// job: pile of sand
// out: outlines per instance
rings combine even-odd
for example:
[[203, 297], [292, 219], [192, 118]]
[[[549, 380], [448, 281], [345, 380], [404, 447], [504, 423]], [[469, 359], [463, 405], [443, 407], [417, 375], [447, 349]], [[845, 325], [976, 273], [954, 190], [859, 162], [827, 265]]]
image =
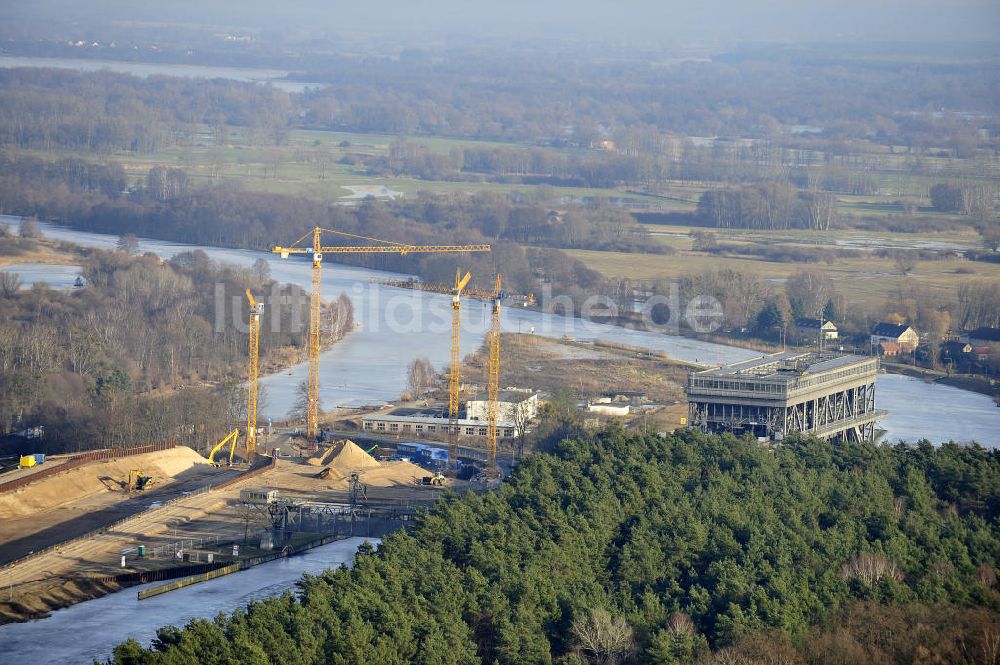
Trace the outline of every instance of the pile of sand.
[[378, 461], [350, 440], [343, 440], [333, 445], [324, 457], [327, 460], [324, 465], [340, 471], [354, 471], [382, 466]]
[[314, 466], [326, 466], [339, 449], [339, 445], [346, 440], [336, 442], [324, 450], [318, 452], [307, 460], [307, 463]]
[[45, 478], [20, 489], [0, 494], [0, 520], [27, 516], [80, 500], [86, 497], [111, 491], [121, 491], [121, 481], [127, 481], [130, 469], [137, 469], [154, 478], [155, 485], [163, 484], [200, 465], [208, 465], [207, 461], [190, 448], [181, 446], [172, 449], [93, 463]]

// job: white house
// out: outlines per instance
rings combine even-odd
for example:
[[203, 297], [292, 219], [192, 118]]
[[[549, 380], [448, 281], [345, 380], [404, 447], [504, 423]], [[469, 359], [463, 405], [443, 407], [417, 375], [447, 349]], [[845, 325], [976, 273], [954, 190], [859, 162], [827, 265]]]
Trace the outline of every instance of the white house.
[[838, 331], [837, 327], [832, 321], [816, 318], [800, 318], [795, 321], [798, 330], [801, 335], [816, 338], [822, 330], [824, 339], [831, 340], [838, 338]]
[[873, 329], [870, 338], [870, 343], [873, 347], [878, 345], [882, 342], [892, 342], [898, 344], [900, 351], [912, 352], [919, 344], [919, 335], [913, 328], [904, 324], [895, 324], [882, 322], [876, 325]]
[[[498, 409], [497, 418], [498, 422], [515, 423], [520, 420], [515, 415], [520, 415], [522, 422], [536, 417], [538, 412], [538, 393], [526, 390], [501, 390], [498, 396]], [[466, 419], [474, 421], [487, 421], [488, 402], [486, 394], [480, 394], [466, 402]]]

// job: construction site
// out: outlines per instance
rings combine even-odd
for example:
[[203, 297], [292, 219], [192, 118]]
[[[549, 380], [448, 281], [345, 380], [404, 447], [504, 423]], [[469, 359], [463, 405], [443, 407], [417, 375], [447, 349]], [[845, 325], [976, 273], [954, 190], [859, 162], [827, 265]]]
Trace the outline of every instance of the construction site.
[[[418, 509], [433, 504], [443, 487], [468, 486], [406, 461], [380, 461], [351, 441], [342, 440], [320, 449], [313, 457], [281, 458], [259, 457], [257, 462], [217, 466], [187, 447], [164, 444], [153, 452], [107, 451], [109, 459], [72, 464], [72, 458], [52, 460], [29, 474], [0, 485], [0, 516], [5, 526], [5, 538], [0, 547], [0, 578], [7, 592], [0, 603], [0, 623], [33, 618], [51, 610], [131, 584], [186, 575], [323, 537], [361, 535], [375, 537], [402, 526]], [[128, 483], [137, 476], [148, 479], [141, 490]]]
[[[260, 327], [265, 306], [247, 289], [244, 316], [248, 326], [245, 417], [202, 454], [169, 441], [67, 455], [26, 455], [19, 468], [0, 473], [0, 517], [5, 527], [0, 549], [0, 623], [30, 620], [57, 609], [128, 586], [173, 579], [168, 585], [237, 570], [340, 538], [359, 536], [375, 538], [408, 526], [447, 489], [485, 491], [495, 488], [539, 411], [539, 391], [516, 387], [531, 383], [552, 394], [569, 362], [580, 390], [598, 395], [609, 389], [628, 392], [638, 379], [655, 399], [634, 421], [645, 427], [649, 413], [672, 414], [682, 391], [677, 377], [686, 370], [681, 365], [628, 348], [501, 333], [501, 305], [533, 302], [532, 296], [504, 292], [501, 274], [491, 276], [493, 289], [470, 289], [471, 274], [456, 271], [454, 283], [446, 286], [413, 282], [389, 285], [450, 295], [450, 361], [435, 402], [428, 392], [417, 405], [392, 406], [364, 415], [327, 414], [322, 421], [319, 401], [322, 262], [324, 254], [490, 251], [489, 245], [412, 246], [316, 228], [291, 245], [273, 249], [282, 259], [301, 254], [310, 259], [312, 288], [309, 312], [307, 405], [303, 425], [261, 426], [258, 416]], [[489, 308], [483, 348], [472, 349], [470, 366], [463, 368], [461, 309], [465, 298], [479, 299]], [[366, 241], [365, 245], [322, 245], [323, 233]], [[509, 382], [501, 389], [502, 339], [514, 361], [504, 372]], [[501, 442], [505, 459], [497, 461]]]
[[[312, 259], [312, 290], [309, 310], [308, 395], [304, 433], [292, 428], [268, 428], [268, 448], [284, 453], [270, 456], [258, 445], [259, 339], [263, 306], [246, 290], [249, 343], [247, 351], [246, 419], [213, 446], [207, 456], [169, 442], [59, 456], [24, 456], [20, 467], [0, 474], [0, 517], [5, 527], [0, 549], [0, 583], [5, 591], [0, 602], [0, 623], [29, 620], [56, 609], [130, 585], [213, 572], [236, 563], [244, 566], [346, 536], [378, 537], [410, 524], [418, 512], [435, 502], [444, 488], [485, 490], [495, 485], [499, 475], [496, 457], [498, 437], [514, 434], [502, 417], [499, 392], [501, 276], [496, 274], [493, 291], [477, 295], [491, 301], [488, 387], [477, 408], [477, 438], [482, 424], [482, 444], [462, 446], [468, 481], [456, 478], [459, 437], [451, 436], [449, 464], [421, 466], [396, 452], [395, 446], [359, 445], [348, 439], [319, 440], [320, 329], [323, 253], [396, 253], [490, 251], [490, 245], [419, 246], [388, 242], [316, 227], [292, 245], [273, 248], [283, 258], [302, 253]], [[450, 404], [442, 422], [458, 424], [461, 380], [460, 329], [461, 295], [471, 276], [467, 273], [452, 287], [452, 362], [450, 368]], [[324, 232], [370, 244], [324, 246], [320, 239]]]

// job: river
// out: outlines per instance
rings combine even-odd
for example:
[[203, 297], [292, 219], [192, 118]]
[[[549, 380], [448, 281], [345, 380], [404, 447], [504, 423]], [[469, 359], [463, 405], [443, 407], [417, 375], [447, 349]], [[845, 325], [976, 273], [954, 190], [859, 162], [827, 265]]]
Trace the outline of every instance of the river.
[[[168, 625], [183, 626], [195, 618], [211, 619], [221, 612], [229, 613], [254, 601], [278, 595], [294, 588], [295, 583], [306, 573], [316, 575], [327, 569], [351, 564], [356, 551], [366, 538], [350, 538], [312, 549], [298, 555], [269, 562], [242, 572], [197, 584], [141, 601], [136, 598], [138, 590], [163, 583], [159, 582], [129, 588], [53, 612], [49, 617], [32, 622], [0, 626], [0, 662], [40, 665], [51, 663], [91, 663], [95, 659], [103, 661], [110, 657], [114, 646], [132, 637], [145, 647], [155, 638], [157, 628]], [[379, 539], [368, 539], [371, 543], [379, 543]]]
[[29, 289], [36, 283], [43, 283], [54, 289], [65, 290], [73, 288], [81, 272], [80, 266], [37, 263], [20, 264], [11, 264], [0, 266], [0, 271], [17, 274], [21, 279], [21, 288]]
[[[327, 256], [323, 287], [324, 298], [333, 299], [342, 291], [351, 296], [359, 328], [321, 355], [320, 399], [323, 409], [379, 404], [397, 399], [406, 385], [406, 367], [414, 358], [427, 357], [437, 369], [449, 363], [450, 296], [371, 284], [370, 277], [397, 279], [402, 275], [333, 263]], [[992, 447], [1000, 445], [1000, 411], [986, 395], [888, 373], [878, 377], [877, 406], [891, 412], [879, 425], [887, 430], [885, 441], [915, 441], [925, 437], [935, 443], [974, 440]], [[678, 360], [714, 365], [743, 360], [760, 354], [754, 351], [665, 334], [633, 330], [512, 307], [503, 309], [503, 329], [560, 337], [566, 334], [581, 340], [604, 339], [666, 352]], [[261, 257], [269, 262], [273, 279], [310, 288], [310, 264], [307, 260], [278, 258], [270, 253], [140, 239], [140, 249], [168, 258], [182, 251], [202, 250], [214, 260], [248, 267]], [[295, 402], [298, 385], [307, 378], [307, 363], [261, 379], [267, 397], [260, 409], [261, 416], [282, 419]], [[481, 346], [488, 323], [487, 305], [469, 299], [463, 308], [463, 354]], [[39, 227], [46, 236], [88, 246], [114, 248], [118, 237], [81, 231], [40, 222]], [[0, 215], [0, 224], [17, 225], [19, 218]], [[268, 325], [267, 312], [261, 325]]]
[[301, 92], [307, 88], [320, 87], [325, 84], [289, 80], [284, 78], [290, 73], [286, 70], [168, 63], [154, 63], [75, 58], [55, 58], [28, 56], [0, 56], [0, 68], [28, 67], [69, 69], [84, 72], [105, 70], [142, 77], [157, 76], [170, 76], [186, 78], [222, 78], [245, 82], [254, 82], [270, 84], [282, 90], [292, 93]]

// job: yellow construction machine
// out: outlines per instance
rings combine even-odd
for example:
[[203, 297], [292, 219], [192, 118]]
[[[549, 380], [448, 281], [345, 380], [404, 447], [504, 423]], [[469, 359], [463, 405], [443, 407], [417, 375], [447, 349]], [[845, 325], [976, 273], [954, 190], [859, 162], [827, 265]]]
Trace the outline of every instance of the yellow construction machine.
[[236, 446], [239, 435], [239, 429], [234, 429], [212, 449], [208, 457], [208, 461], [215, 466], [220, 466], [221, 464], [215, 460], [215, 455], [229, 443], [230, 445], [228, 464], [232, 465], [234, 459]]
[[131, 469], [128, 478], [125, 488], [126, 492], [138, 491], [142, 491], [149, 488], [153, 483], [153, 478], [143, 474], [142, 470], [138, 469]]

